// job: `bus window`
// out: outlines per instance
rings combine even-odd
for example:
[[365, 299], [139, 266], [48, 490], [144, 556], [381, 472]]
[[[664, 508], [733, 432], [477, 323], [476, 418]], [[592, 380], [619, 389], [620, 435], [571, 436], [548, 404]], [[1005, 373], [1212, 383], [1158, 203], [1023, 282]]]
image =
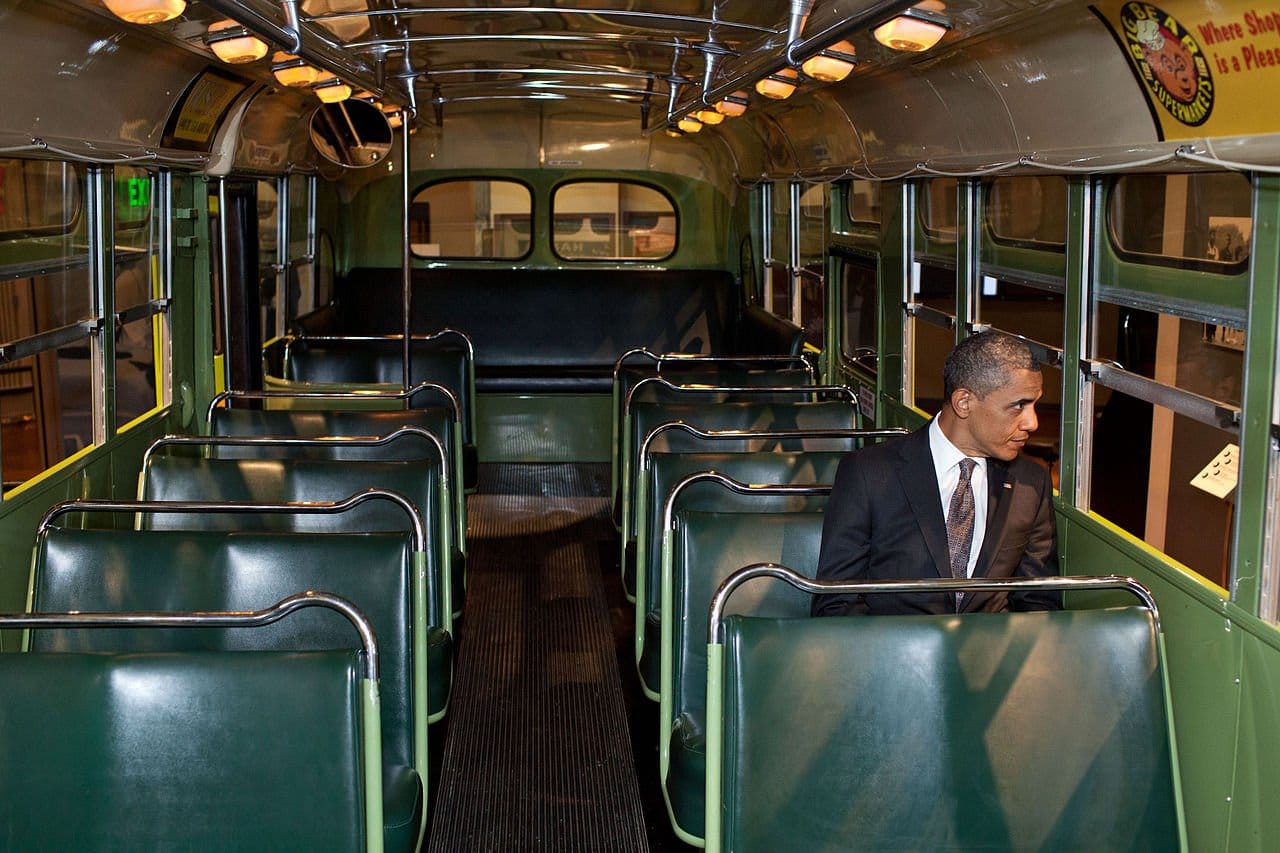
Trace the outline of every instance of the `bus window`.
[[1235, 272], [1243, 269], [1250, 253], [1252, 236], [1251, 187], [1247, 178], [1237, 173], [1221, 172], [1166, 175], [1127, 175], [1116, 179], [1111, 188], [1108, 213], [1111, 240], [1119, 256], [1126, 260], [1218, 272]]
[[985, 201], [985, 218], [991, 237], [995, 242], [1059, 252], [1065, 251], [1067, 231], [1067, 181], [1060, 176], [1011, 176], [992, 179], [986, 184]]
[[825, 330], [824, 326], [825, 308], [825, 244], [828, 231], [826, 186], [822, 184], [806, 186], [800, 196], [799, 212], [800, 286], [800, 324], [804, 331], [805, 343], [820, 351], [824, 346]]
[[[1227, 588], [1230, 559], [1231, 506], [1228, 500], [1196, 486], [1198, 474], [1222, 452], [1239, 443], [1234, 431], [1221, 424], [1194, 419], [1172, 408], [1181, 391], [1206, 398], [1225, 408], [1239, 407], [1242, 396], [1244, 330], [1098, 300], [1095, 306], [1094, 358], [1128, 374], [1159, 383], [1153, 388], [1124, 386], [1105, 375], [1094, 382], [1094, 411], [1089, 508], [1220, 586]], [[1195, 524], [1178, 523], [1178, 519], [1196, 519]]]
[[665, 194], [655, 188], [631, 182], [578, 181], [559, 185], [552, 196], [552, 212], [554, 227], [553, 248], [556, 255], [567, 260], [662, 260], [674, 254], [677, 240], [677, 217], [673, 203]]
[[279, 230], [280, 217], [279, 198], [279, 183], [274, 179], [256, 181], [256, 197], [261, 321], [264, 337], [269, 338], [279, 334], [277, 323], [284, 313], [280, 284], [282, 276]]
[[954, 242], [957, 234], [957, 202], [958, 182], [955, 178], [929, 180], [922, 183], [919, 195], [919, 215], [922, 228], [928, 237], [944, 242]]
[[411, 251], [415, 257], [514, 259], [526, 256], [531, 250], [532, 195], [528, 187], [515, 181], [499, 180], [464, 179], [441, 181], [419, 189], [412, 197], [409, 215]]
[[842, 256], [840, 267], [842, 292], [841, 300], [844, 310], [843, 336], [841, 354], [846, 365], [855, 365], [874, 376], [877, 369], [878, 339], [878, 272], [874, 261]]
[[766, 213], [770, 222], [770, 242], [768, 246], [767, 282], [770, 310], [777, 316], [791, 319], [792, 281], [789, 268], [790, 258], [790, 215], [789, 184], [779, 182], [769, 185], [767, 194], [768, 206]]
[[846, 186], [846, 200], [845, 209], [849, 225], [866, 227], [871, 226], [878, 227], [881, 221], [881, 182], [857, 179], [849, 182]]
[[115, 170], [115, 224], [116, 400], [116, 427], [121, 426], [162, 404], [157, 394], [156, 326], [162, 310], [159, 254], [156, 178], [145, 170], [120, 165]]
[[79, 216], [82, 196], [81, 190], [82, 176], [72, 164], [57, 162], [0, 158], [0, 228], [0, 239], [8, 240], [25, 237], [64, 234], [70, 231]]
[[943, 399], [943, 367], [946, 356], [955, 344], [955, 331], [956, 280], [954, 271], [929, 264], [918, 264], [918, 277], [913, 286], [912, 302], [925, 309], [910, 318], [911, 352], [910, 367], [913, 405], [930, 415], [939, 412]]
[[291, 320], [308, 314], [325, 303], [316, 301], [315, 264], [312, 234], [311, 209], [311, 195], [314, 190], [314, 178], [302, 175], [290, 175], [286, 180], [286, 191], [288, 203], [288, 235], [286, 243], [287, 251], [285, 258], [288, 305], [284, 316]]

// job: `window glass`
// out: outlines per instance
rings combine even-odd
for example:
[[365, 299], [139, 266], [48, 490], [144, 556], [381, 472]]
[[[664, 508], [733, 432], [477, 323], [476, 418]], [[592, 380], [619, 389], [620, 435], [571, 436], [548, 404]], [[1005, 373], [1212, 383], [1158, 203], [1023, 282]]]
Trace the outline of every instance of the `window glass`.
[[773, 314], [791, 319], [791, 294], [792, 280], [787, 268], [790, 261], [789, 236], [789, 186], [785, 183], [773, 183], [770, 188], [769, 216], [771, 225], [770, 256], [771, 262], [768, 269], [768, 280]]
[[319, 232], [317, 243], [317, 250], [315, 266], [315, 307], [322, 307], [332, 301], [335, 272], [334, 249], [332, 239], [327, 232]]
[[445, 180], [427, 186], [415, 192], [409, 208], [411, 251], [417, 257], [488, 258], [519, 258], [529, 253], [531, 245], [532, 195], [527, 187], [512, 180]]
[[924, 230], [930, 237], [946, 241], [955, 241], [957, 232], [957, 196], [958, 180], [950, 178], [926, 180], [922, 185], [918, 204], [921, 223]]
[[878, 225], [881, 221], [881, 182], [857, 179], [850, 182], [846, 187], [846, 211], [851, 224], [864, 225]]
[[743, 239], [740, 245], [739, 262], [741, 277], [744, 291], [749, 301], [759, 304], [761, 297], [755, 269], [755, 261], [751, 239], [748, 237]]
[[1067, 183], [1065, 178], [1058, 176], [1011, 176], [992, 179], [986, 183], [985, 208], [987, 224], [993, 238], [999, 242], [1065, 251], [1067, 228]]
[[42, 276], [0, 282], [0, 340], [8, 343], [75, 323], [93, 319], [94, 313], [87, 266], [73, 269], [65, 269]]
[[825, 271], [825, 247], [828, 230], [826, 184], [813, 184], [805, 187], [800, 195], [800, 262], [805, 274], [801, 277], [800, 320], [806, 343], [820, 350], [824, 347], [825, 331], [824, 326], [825, 308], [824, 293]]
[[919, 264], [915, 291], [912, 297], [914, 302], [920, 303], [954, 317], [956, 309], [956, 277], [953, 270], [929, 264]]
[[289, 215], [288, 259], [292, 262], [309, 256], [308, 238], [309, 220], [309, 201], [312, 182], [310, 178], [300, 175], [292, 175], [287, 180], [288, 209]]
[[677, 216], [672, 202], [665, 194], [654, 188], [630, 182], [583, 181], [563, 184], [556, 188], [552, 201], [553, 229], [553, 247], [557, 256], [571, 260], [609, 259], [614, 260], [658, 260], [671, 256], [675, 252], [677, 236]]
[[842, 354], [846, 361], [857, 365], [874, 374], [877, 368], [878, 336], [878, 276], [874, 262], [844, 258], [841, 267], [842, 283], [841, 302], [844, 312]]
[[[1193, 485], [1198, 473], [1229, 445], [1239, 444], [1233, 433], [1180, 415], [1152, 400], [1131, 396], [1094, 382], [1093, 453], [1090, 509], [1222, 587], [1226, 587], [1229, 562], [1230, 503]], [[1170, 315], [1099, 302], [1095, 310], [1094, 358], [1117, 363], [1129, 372], [1233, 406], [1241, 404], [1245, 332]]]
[[1222, 172], [1167, 175], [1125, 175], [1113, 182], [1109, 198], [1108, 219], [1113, 245], [1127, 259], [1189, 267], [1222, 272], [1232, 272], [1242, 268], [1250, 253], [1252, 231], [1250, 183], [1242, 174]]
[[60, 233], [69, 231], [77, 219], [82, 202], [82, 174], [73, 164], [59, 162], [0, 158], [0, 237], [10, 238]]
[[978, 301], [978, 321], [1003, 331], [1035, 341], [1060, 351], [1063, 347], [1063, 333], [1065, 302], [1063, 293], [1052, 289], [1029, 286], [989, 276], [982, 276]]
[[910, 318], [912, 328], [911, 367], [913, 379], [913, 401], [915, 406], [929, 415], [933, 415], [940, 411], [944, 396], [943, 369], [946, 356], [955, 345], [955, 335], [953, 331], [933, 324], [919, 318]]
[[44, 352], [0, 365], [0, 478], [6, 491], [21, 484], [91, 443], [93, 431], [92, 361], [87, 339], [82, 343]]
[[[115, 310], [117, 314], [144, 306], [160, 297], [158, 238], [156, 232], [154, 178], [144, 170], [118, 166], [115, 170], [116, 243], [115, 248]], [[149, 314], [115, 326], [116, 366], [116, 427], [120, 426], [159, 405], [156, 394], [155, 315]]]

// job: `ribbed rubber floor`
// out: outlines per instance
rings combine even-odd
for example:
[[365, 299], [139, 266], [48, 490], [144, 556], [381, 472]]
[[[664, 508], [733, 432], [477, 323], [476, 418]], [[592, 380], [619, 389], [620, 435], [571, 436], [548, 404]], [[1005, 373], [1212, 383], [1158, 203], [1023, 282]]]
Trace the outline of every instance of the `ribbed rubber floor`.
[[608, 465], [481, 465], [479, 492], [469, 498], [469, 565], [465, 616], [436, 803], [428, 845], [429, 851], [642, 851], [648, 847], [599, 555], [602, 543], [614, 542], [607, 500]]

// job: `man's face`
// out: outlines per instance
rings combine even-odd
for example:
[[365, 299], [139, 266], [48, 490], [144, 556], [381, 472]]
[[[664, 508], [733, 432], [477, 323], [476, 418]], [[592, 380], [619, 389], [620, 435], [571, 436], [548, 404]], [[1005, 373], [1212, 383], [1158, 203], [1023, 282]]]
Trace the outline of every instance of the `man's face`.
[[968, 455], [996, 458], [1007, 462], [1015, 459], [1038, 424], [1034, 406], [1042, 394], [1042, 374], [1038, 371], [1017, 369], [1005, 384], [981, 398], [970, 392], [968, 402], [968, 417], [964, 419], [965, 439], [956, 445]]

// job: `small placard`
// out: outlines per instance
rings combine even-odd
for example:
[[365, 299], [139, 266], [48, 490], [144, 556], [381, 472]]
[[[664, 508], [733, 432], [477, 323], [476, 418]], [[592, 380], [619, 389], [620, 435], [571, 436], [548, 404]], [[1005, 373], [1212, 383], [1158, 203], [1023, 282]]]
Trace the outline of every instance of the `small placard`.
[[1190, 481], [1191, 485], [1220, 499], [1227, 499], [1236, 487], [1238, 476], [1239, 447], [1235, 444], [1228, 444]]

